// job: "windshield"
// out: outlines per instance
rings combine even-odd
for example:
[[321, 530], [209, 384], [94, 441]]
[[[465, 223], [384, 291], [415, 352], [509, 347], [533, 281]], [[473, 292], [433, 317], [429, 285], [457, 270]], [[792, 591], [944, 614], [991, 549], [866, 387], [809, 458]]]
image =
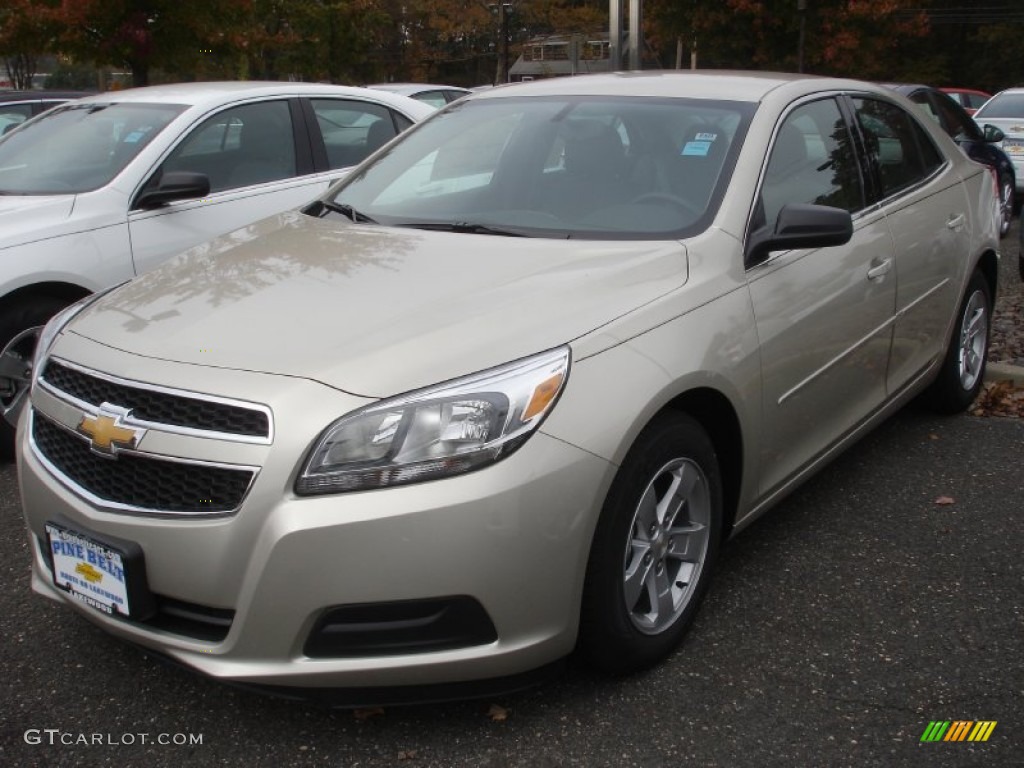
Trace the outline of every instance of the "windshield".
[[108, 183], [176, 116], [186, 108], [181, 105], [122, 103], [118, 104], [74, 103], [45, 114], [0, 140], [0, 194], [38, 195], [79, 193], [96, 189]]
[[753, 104], [706, 100], [575, 96], [486, 99], [462, 101], [406, 134], [373, 163], [345, 180], [328, 205], [309, 209], [321, 216], [324, 210], [345, 211], [355, 221], [465, 232], [596, 239], [676, 237], [706, 227], [717, 207], [754, 108]]
[[1012, 94], [1000, 94], [995, 96], [986, 103], [983, 108], [974, 115], [975, 119], [988, 118], [993, 119], [1006, 118], [1017, 119], [1024, 118], [1024, 93], [1014, 93]]

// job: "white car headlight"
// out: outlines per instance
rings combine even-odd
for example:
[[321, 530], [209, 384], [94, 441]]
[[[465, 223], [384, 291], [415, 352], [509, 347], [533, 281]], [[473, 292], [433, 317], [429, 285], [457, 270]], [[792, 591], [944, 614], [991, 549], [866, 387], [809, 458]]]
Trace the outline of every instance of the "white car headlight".
[[307, 495], [379, 488], [440, 478], [470, 471], [494, 462], [512, 453], [535, 431], [555, 403], [567, 380], [570, 358], [569, 348], [565, 347], [402, 396], [384, 400], [344, 416], [329, 426], [318, 440], [295, 484], [296, 494]]

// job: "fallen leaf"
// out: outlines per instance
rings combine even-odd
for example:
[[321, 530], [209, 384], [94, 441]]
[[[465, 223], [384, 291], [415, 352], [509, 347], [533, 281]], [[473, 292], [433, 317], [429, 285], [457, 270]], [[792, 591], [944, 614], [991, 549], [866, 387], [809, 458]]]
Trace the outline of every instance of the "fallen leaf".
[[937, 505], [951, 505], [955, 503], [955, 501], [952, 497], [946, 496], [941, 496], [936, 499], [934, 503]]
[[401, 761], [416, 759], [417, 755], [417, 750], [400, 750], [398, 753], [398, 760]]
[[929, 433], [929, 438], [932, 440], [939, 440], [939, 436], [935, 433], [931, 433], [930, 435]]
[[363, 722], [371, 718], [384, 715], [385, 713], [384, 708], [377, 707], [373, 708], [354, 709], [353, 713], [354, 716], [357, 721]]
[[502, 722], [508, 719], [509, 712], [507, 709], [496, 704], [492, 704], [489, 709], [488, 715], [494, 722]]

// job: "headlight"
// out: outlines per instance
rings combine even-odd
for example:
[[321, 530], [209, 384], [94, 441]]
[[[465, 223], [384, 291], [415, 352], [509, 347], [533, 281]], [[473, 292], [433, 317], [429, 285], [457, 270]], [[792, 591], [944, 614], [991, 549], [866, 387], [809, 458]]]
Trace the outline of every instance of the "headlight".
[[70, 321], [81, 312], [107, 294], [124, 284], [124, 282], [90, 295], [63, 309], [51, 318], [40, 333], [33, 358], [33, 380], [38, 376], [42, 369], [43, 364], [57, 338]]
[[554, 405], [566, 382], [570, 358], [569, 349], [565, 347], [396, 398], [385, 400], [346, 415], [327, 428], [312, 451], [296, 483], [296, 493], [304, 495], [371, 489], [441, 478], [477, 469], [509, 455], [534, 432]]

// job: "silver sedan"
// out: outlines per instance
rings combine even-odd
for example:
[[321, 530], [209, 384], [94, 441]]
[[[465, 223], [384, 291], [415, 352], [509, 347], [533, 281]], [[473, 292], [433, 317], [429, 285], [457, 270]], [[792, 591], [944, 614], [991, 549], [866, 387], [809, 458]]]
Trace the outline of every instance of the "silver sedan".
[[634, 73], [550, 80], [470, 95], [421, 122], [303, 210], [277, 215], [192, 250], [144, 277], [64, 311], [44, 328], [33, 367], [31, 401], [18, 427], [21, 491], [34, 559], [32, 588], [116, 634], [217, 678], [270, 690], [341, 689], [352, 703], [430, 695], [448, 697], [519, 684], [576, 649], [600, 669], [625, 673], [659, 662], [681, 641], [710, 585], [721, 546], [887, 415], [919, 394], [944, 413], [965, 410], [981, 387], [999, 255], [992, 176], [899, 94], [862, 82], [768, 74]]

